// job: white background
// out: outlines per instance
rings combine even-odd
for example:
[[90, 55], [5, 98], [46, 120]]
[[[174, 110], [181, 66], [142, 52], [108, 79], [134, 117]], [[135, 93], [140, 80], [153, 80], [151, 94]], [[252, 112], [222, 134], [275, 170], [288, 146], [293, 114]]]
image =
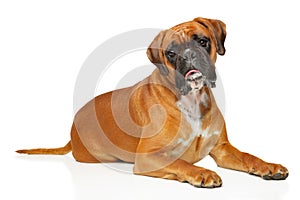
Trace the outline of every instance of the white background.
[[[164, 1], [120, 1], [70, 1], [16, 1], [12, 0], [0, 3], [0, 119], [1, 129], [0, 152], [1, 156], [0, 175], [1, 190], [0, 199], [74, 199], [78, 200], [95, 199], [233, 199], [277, 200], [296, 199], [300, 197], [299, 186], [300, 171], [299, 158], [299, 115], [300, 111], [299, 76], [300, 60], [299, 62], [300, 32], [299, 25], [300, 13], [297, 1], [286, 0], [282, 1], [220, 1], [204, 0]], [[74, 161], [70, 154], [66, 156], [18, 156], [14, 151], [20, 148], [45, 147], [54, 147], [63, 146], [69, 139], [69, 133], [73, 116], [73, 93], [77, 75], [84, 61], [93, 50], [103, 42], [115, 35], [138, 28], [168, 28], [176, 24], [193, 19], [199, 16], [219, 19], [227, 23], [226, 55], [219, 58], [216, 65], [221, 76], [226, 96], [226, 111], [225, 115], [229, 137], [232, 143], [243, 151], [249, 152], [271, 162], [281, 163], [289, 169], [290, 175], [286, 181], [267, 181], [242, 173], [218, 168], [209, 157], [196, 164], [215, 170], [223, 179], [223, 187], [218, 189], [199, 189], [183, 183], [134, 175], [115, 171], [102, 165], [81, 164]]]

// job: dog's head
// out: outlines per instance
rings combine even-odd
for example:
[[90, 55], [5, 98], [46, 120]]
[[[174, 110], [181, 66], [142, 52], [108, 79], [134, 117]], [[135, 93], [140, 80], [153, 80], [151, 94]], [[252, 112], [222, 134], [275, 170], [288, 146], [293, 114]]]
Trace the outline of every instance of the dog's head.
[[226, 36], [226, 26], [222, 21], [202, 18], [195, 18], [194, 20], [177, 25], [169, 29], [163, 31], [158, 34], [150, 45], [147, 51], [147, 54], [151, 62], [156, 65], [163, 76], [169, 75], [170, 71], [175, 71], [175, 84], [181, 95], [185, 95], [192, 90], [199, 90], [204, 86], [215, 87], [216, 78], [215, 65], [217, 54], [224, 55], [225, 51], [224, 43]]

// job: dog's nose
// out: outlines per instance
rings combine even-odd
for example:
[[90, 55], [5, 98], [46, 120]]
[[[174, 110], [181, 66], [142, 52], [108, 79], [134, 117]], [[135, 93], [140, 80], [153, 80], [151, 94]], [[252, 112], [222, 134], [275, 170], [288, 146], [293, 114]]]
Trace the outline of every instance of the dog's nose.
[[189, 49], [186, 49], [183, 53], [182, 58], [183, 56], [183, 58], [186, 62], [190, 62], [194, 59], [195, 59], [197, 55], [196, 52]]

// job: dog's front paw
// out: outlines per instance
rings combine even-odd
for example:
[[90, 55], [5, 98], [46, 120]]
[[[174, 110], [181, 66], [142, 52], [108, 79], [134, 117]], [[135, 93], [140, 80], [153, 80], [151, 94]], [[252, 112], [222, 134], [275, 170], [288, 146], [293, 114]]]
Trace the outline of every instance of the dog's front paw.
[[203, 188], [214, 188], [219, 187], [222, 185], [222, 181], [219, 175], [216, 173], [212, 171], [206, 169], [203, 169], [195, 171], [191, 177], [187, 178], [187, 181], [191, 184], [196, 187]]
[[261, 165], [258, 169], [254, 168], [250, 171], [250, 174], [256, 175], [261, 177], [266, 180], [283, 180], [287, 178], [289, 174], [287, 168], [279, 164], [267, 163], [266, 165], [262, 166]]

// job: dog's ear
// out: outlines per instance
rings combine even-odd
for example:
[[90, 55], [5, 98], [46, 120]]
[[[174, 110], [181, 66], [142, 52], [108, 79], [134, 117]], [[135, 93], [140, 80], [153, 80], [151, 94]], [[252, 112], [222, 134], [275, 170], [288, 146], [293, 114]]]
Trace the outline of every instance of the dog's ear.
[[201, 24], [207, 28], [213, 36], [217, 46], [217, 53], [220, 55], [224, 55], [226, 50], [224, 44], [226, 36], [226, 24], [223, 22], [219, 20], [212, 19], [208, 19], [199, 17], [197, 19], [196, 17], [193, 21], [197, 22]]
[[167, 32], [167, 30], [163, 30], [165, 31], [161, 31], [154, 39], [150, 45], [147, 50], [147, 55], [150, 61], [157, 66], [160, 72], [163, 76], [167, 76], [169, 73], [169, 71], [167, 67], [164, 62], [164, 55], [163, 55], [165, 50], [162, 45], [162, 44]]

